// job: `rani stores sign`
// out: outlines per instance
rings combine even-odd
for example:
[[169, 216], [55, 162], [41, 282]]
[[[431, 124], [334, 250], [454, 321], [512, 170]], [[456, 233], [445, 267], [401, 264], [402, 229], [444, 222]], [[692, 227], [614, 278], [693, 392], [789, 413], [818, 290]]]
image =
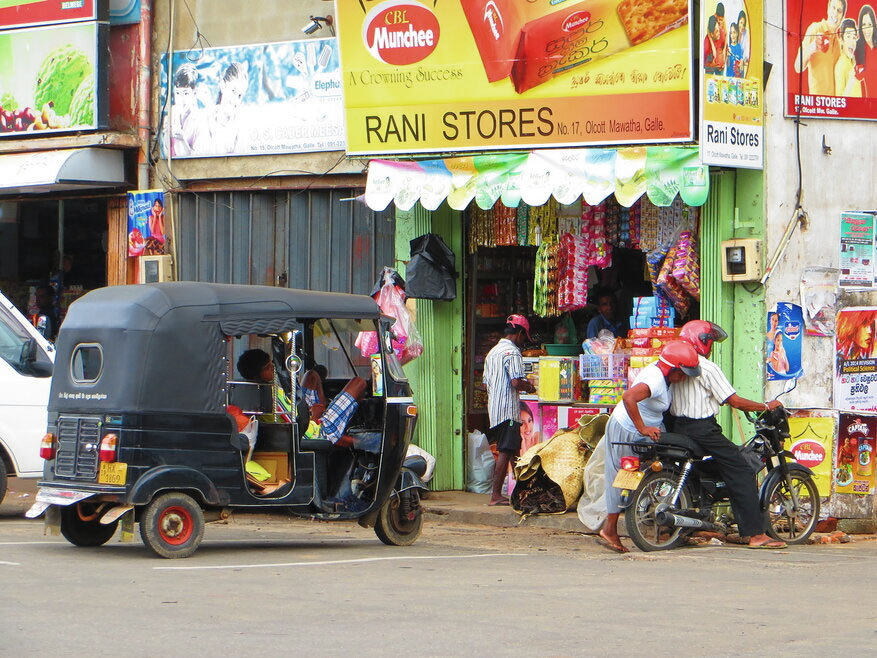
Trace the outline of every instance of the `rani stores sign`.
[[693, 141], [692, 82], [689, 1], [575, 0], [364, 0], [336, 3], [349, 154], [391, 154], [506, 149], [593, 144], [637, 144]]

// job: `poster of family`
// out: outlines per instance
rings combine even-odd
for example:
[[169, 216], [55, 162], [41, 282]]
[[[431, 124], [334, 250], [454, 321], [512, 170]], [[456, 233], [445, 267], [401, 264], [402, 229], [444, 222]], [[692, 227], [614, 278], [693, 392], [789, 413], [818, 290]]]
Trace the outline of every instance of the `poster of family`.
[[174, 52], [170, 63], [167, 55], [163, 55], [161, 63], [162, 152], [164, 157], [181, 158], [288, 153], [316, 151], [343, 150], [346, 144], [344, 125], [341, 76], [336, 38], [324, 38]]

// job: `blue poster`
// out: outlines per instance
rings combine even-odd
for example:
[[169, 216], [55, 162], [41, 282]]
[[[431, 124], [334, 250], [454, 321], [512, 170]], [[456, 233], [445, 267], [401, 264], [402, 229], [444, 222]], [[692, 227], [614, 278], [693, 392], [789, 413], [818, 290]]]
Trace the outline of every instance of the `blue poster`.
[[334, 37], [175, 52], [170, 67], [167, 55], [162, 55], [160, 76], [161, 140], [163, 157], [178, 158], [257, 155], [317, 151], [345, 150], [346, 145], [340, 64], [337, 40]]
[[165, 227], [164, 194], [163, 190], [141, 190], [128, 192], [128, 256], [134, 257], [144, 255], [161, 255], [166, 253], [166, 244], [167, 240]]
[[803, 375], [802, 362], [803, 316], [802, 306], [786, 302], [779, 302], [776, 306], [776, 310], [767, 314], [766, 345], [766, 363], [767, 379], [770, 381], [796, 379]]

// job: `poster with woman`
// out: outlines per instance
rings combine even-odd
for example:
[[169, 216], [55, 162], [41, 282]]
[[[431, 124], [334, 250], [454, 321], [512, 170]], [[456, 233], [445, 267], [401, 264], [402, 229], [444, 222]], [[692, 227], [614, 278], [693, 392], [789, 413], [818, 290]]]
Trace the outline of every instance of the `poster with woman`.
[[778, 302], [774, 311], [767, 313], [766, 348], [766, 365], [767, 377], [768, 381], [796, 379], [803, 374], [801, 359], [801, 348], [803, 332], [803, 310], [799, 305], [786, 302]]
[[837, 313], [835, 334], [836, 362], [834, 380], [834, 405], [838, 410], [853, 411], [877, 411], [877, 349], [875, 349], [875, 323], [877, 323], [877, 307], [849, 307], [841, 310]]
[[141, 190], [128, 193], [128, 256], [134, 257], [144, 255], [161, 255], [167, 253], [166, 246], [167, 241], [165, 223], [164, 200], [164, 192], [160, 190]]

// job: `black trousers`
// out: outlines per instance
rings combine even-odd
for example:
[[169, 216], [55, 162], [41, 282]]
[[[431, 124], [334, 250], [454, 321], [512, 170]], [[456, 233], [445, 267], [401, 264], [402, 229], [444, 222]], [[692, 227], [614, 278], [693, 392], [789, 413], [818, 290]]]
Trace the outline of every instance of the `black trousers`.
[[729, 493], [731, 504], [741, 537], [749, 537], [764, 533], [764, 521], [760, 506], [755, 475], [743, 458], [738, 447], [723, 435], [721, 428], [714, 417], [703, 419], [676, 417], [673, 424], [673, 431], [688, 436], [701, 446], [707, 454], [714, 457]]

